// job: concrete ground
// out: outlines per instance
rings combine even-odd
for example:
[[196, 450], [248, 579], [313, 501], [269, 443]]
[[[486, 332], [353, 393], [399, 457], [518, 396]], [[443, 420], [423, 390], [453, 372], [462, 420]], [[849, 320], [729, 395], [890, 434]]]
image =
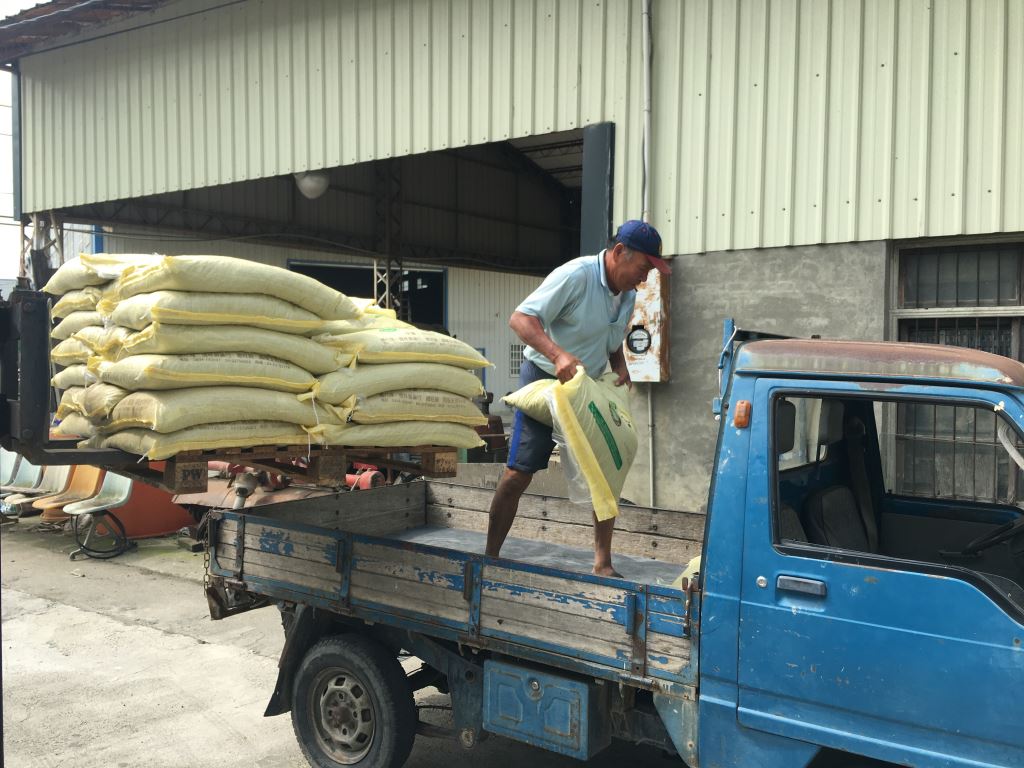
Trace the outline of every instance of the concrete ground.
[[[202, 588], [203, 559], [166, 539], [141, 542], [139, 549], [110, 561], [67, 559], [75, 544], [70, 534], [34, 532], [32, 519], [4, 526], [0, 535], [0, 605], [2, 616], [3, 755], [0, 764], [13, 768], [135, 768], [252, 767], [297, 768], [307, 765], [295, 741], [289, 717], [261, 717], [276, 679], [276, 663], [284, 639], [276, 609], [266, 608], [216, 622], [210, 621]], [[559, 768], [578, 765], [577, 761], [494, 736], [467, 753], [454, 740], [418, 738], [407, 765], [411, 768], [456, 768], [484, 764], [497, 768], [530, 764], [531, 768]], [[653, 749], [616, 744], [591, 761], [598, 768], [683, 765]], [[429, 688], [417, 695], [420, 704], [446, 704], [448, 698]], [[444, 713], [434, 710], [425, 719], [443, 725]]]

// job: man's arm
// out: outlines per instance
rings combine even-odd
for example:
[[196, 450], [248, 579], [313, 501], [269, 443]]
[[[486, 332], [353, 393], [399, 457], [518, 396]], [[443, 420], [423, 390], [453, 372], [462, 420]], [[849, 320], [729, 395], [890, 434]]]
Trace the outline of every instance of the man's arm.
[[566, 383], [575, 376], [577, 366], [583, 365], [579, 358], [567, 352], [557, 345], [546, 333], [540, 320], [536, 317], [519, 311], [514, 311], [509, 321], [509, 325], [522, 341], [543, 355], [552, 362], [555, 368], [555, 374], [559, 381]]
[[609, 360], [612, 369], [618, 376], [616, 382], [616, 386], [620, 386], [625, 385], [631, 389], [632, 383], [629, 371], [625, 359], [621, 344], [618, 349], [610, 355]]

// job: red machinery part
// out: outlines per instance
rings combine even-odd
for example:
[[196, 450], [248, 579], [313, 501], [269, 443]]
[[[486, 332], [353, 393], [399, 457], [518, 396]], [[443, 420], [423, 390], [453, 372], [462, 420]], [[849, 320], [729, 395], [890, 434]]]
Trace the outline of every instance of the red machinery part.
[[346, 474], [346, 484], [353, 490], [367, 490], [385, 485], [385, 478], [383, 474], [376, 470], [368, 470], [353, 474]]

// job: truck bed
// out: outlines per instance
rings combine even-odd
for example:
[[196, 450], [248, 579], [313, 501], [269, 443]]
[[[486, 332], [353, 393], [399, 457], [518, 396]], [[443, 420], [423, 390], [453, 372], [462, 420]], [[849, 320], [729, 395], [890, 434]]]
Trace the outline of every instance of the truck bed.
[[[212, 520], [210, 573], [228, 586], [277, 599], [315, 605], [353, 618], [396, 626], [472, 646], [654, 690], [692, 689], [696, 680], [691, 647], [688, 591], [671, 587], [689, 558], [656, 559], [616, 551], [616, 564], [624, 579], [599, 577], [590, 574], [591, 550], [564, 542], [578, 533], [550, 520], [555, 510], [585, 522], [589, 513], [581, 507], [543, 497], [548, 514], [544, 539], [526, 538], [515, 527], [500, 559], [483, 557], [483, 534], [479, 531], [429, 524], [444, 499], [490, 498], [487, 490], [474, 495], [444, 484], [418, 482], [402, 486], [330, 495], [316, 499], [262, 506], [250, 512], [217, 512]], [[660, 550], [686, 554], [667, 534], [653, 530], [644, 536], [665, 541]], [[631, 507], [633, 522], [645, 517], [685, 514]]]
[[[502, 559], [523, 563], [565, 570], [580, 574], [591, 574], [593, 560], [593, 549], [584, 549], [554, 542], [517, 538], [509, 536], [502, 548]], [[394, 539], [481, 555], [485, 552], [486, 537], [484, 533], [459, 529], [425, 526], [397, 534]], [[615, 553], [614, 558], [615, 567], [626, 580], [648, 585], [670, 586], [681, 574], [686, 564], [662, 561]]]

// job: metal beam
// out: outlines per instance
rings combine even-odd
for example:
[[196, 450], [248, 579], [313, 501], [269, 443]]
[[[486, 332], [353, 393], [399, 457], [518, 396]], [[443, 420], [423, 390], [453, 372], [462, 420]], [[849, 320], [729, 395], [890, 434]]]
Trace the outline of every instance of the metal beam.
[[615, 135], [613, 122], [584, 127], [583, 175], [581, 209], [581, 250], [585, 253], [597, 253], [606, 246], [611, 233], [611, 221], [614, 192], [614, 146]]

